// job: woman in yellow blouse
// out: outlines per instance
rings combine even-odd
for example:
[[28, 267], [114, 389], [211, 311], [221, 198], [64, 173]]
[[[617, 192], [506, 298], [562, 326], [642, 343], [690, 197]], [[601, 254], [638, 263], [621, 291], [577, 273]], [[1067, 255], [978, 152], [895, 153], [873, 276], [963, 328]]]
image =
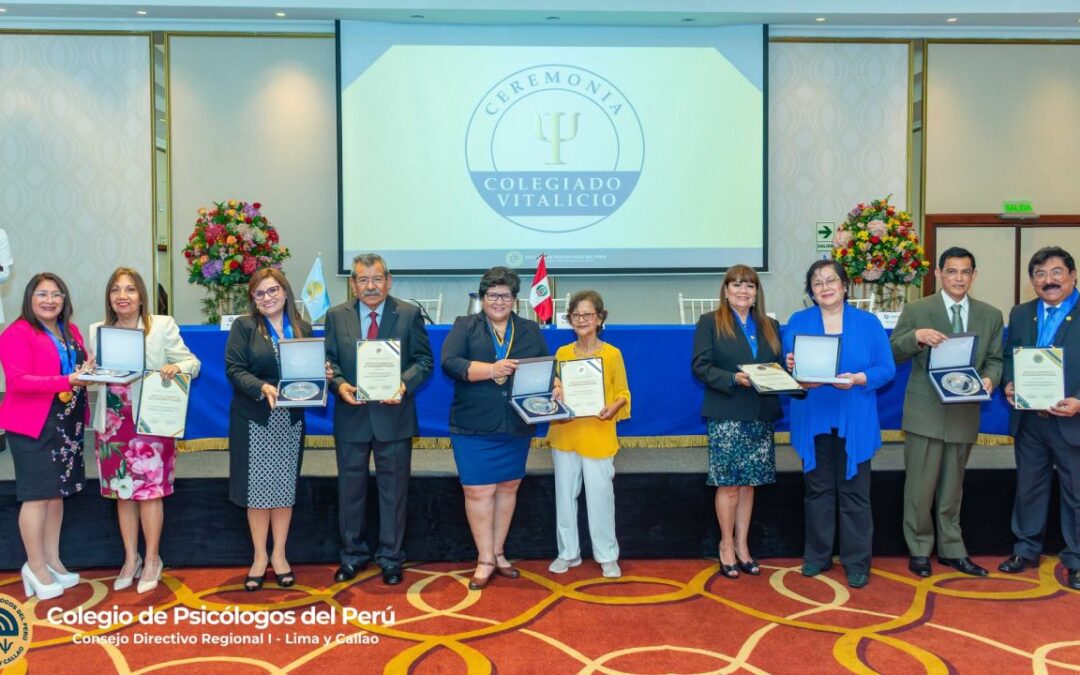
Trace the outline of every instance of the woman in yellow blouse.
[[[613, 480], [614, 474], [613, 460], [619, 448], [616, 433], [616, 421], [630, 418], [630, 395], [621, 351], [599, 338], [608, 314], [601, 297], [596, 291], [586, 290], [574, 294], [568, 303], [568, 313], [576, 338], [575, 342], [559, 348], [555, 356], [560, 363], [577, 359], [600, 357], [603, 364], [605, 388], [605, 406], [596, 417], [583, 417], [551, 424], [547, 438], [551, 447], [554, 466], [558, 556], [549, 567], [550, 572], [560, 574], [581, 563], [577, 518], [577, 498], [585, 484], [589, 528], [594, 558], [600, 565], [604, 577], [614, 578], [622, 575], [618, 563], [619, 551], [615, 530]], [[555, 395], [561, 398], [561, 388], [557, 382]]]

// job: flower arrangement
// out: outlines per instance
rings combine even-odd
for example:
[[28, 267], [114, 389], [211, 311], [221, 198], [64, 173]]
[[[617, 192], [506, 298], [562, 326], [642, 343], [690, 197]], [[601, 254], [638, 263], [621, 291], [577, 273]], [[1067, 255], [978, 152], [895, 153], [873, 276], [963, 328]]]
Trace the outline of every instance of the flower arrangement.
[[909, 213], [897, 210], [889, 201], [891, 195], [882, 199], [875, 199], [868, 204], [860, 203], [850, 211], [834, 233], [832, 255], [844, 268], [853, 285], [876, 284], [879, 290], [889, 284], [902, 287], [917, 285], [927, 273], [930, 266]]
[[261, 203], [230, 200], [214, 203], [212, 208], [200, 208], [194, 229], [183, 251], [186, 260], [190, 283], [205, 286], [210, 295], [202, 304], [209, 323], [215, 323], [223, 313], [240, 313], [246, 305], [246, 285], [256, 270], [268, 266], [280, 269], [283, 261], [291, 255], [288, 249], [280, 244], [278, 232], [260, 212]]

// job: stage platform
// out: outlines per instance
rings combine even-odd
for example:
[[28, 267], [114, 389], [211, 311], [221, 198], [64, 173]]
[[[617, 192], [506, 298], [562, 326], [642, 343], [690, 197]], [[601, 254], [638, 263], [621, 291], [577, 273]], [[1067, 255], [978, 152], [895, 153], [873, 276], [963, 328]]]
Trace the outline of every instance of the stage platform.
[[[706, 448], [627, 448], [617, 456], [615, 478], [617, 531], [623, 558], [716, 557], [718, 533], [713, 507], [714, 489], [704, 485], [707, 456]], [[228, 454], [222, 451], [183, 453], [178, 458], [175, 494], [166, 500], [162, 558], [171, 566], [217, 566], [248, 565], [251, 554], [245, 511], [227, 501]], [[464, 513], [463, 497], [450, 450], [416, 449], [414, 455], [408, 514], [406, 551], [410, 561], [474, 560], [475, 554]], [[1012, 446], [975, 446], [966, 476], [963, 527], [971, 554], [1009, 554], [1012, 541], [1009, 524], [1015, 486]], [[337, 561], [338, 549], [335, 459], [333, 449], [308, 449], [305, 456], [289, 543], [290, 560], [297, 563]], [[751, 535], [751, 550], [759, 557], [800, 556], [803, 544], [803, 481], [798, 461], [790, 446], [778, 446], [778, 483], [758, 489]], [[100, 497], [93, 462], [88, 463], [88, 489], [66, 501], [61, 557], [73, 568], [118, 566], [123, 555], [113, 502]], [[553, 485], [550, 450], [532, 450], [506, 552], [514, 558], [545, 559], [555, 556]], [[889, 443], [873, 459], [874, 554], [906, 555], [901, 529], [903, 475], [902, 445]], [[19, 539], [11, 454], [0, 452], [0, 540], [10, 543], [0, 551], [0, 569], [17, 569], [25, 559]], [[1056, 553], [1060, 548], [1056, 482], [1047, 536], [1047, 552]], [[369, 500], [369, 522], [377, 522], [376, 500]], [[588, 533], [583, 507], [579, 514], [582, 533]]]

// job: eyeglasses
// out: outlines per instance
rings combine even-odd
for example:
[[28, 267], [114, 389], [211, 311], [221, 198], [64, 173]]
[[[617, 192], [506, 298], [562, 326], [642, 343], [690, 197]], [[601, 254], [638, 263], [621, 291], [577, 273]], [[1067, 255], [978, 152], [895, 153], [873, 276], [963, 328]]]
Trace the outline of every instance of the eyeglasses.
[[276, 298], [282, 290], [282, 286], [278, 285], [267, 288], [264, 290], [256, 290], [252, 295], [256, 301], [261, 301], [267, 298]]
[[841, 281], [839, 277], [834, 276], [826, 279], [816, 279], [811, 282], [811, 287], [814, 289], [822, 289], [831, 286], [837, 286], [841, 284]]
[[569, 315], [570, 320], [574, 322], [578, 322], [582, 321], [586, 322], [590, 322], [597, 317], [597, 313], [591, 312], [584, 313], [573, 313]]
[[375, 276], [373, 277], [354, 277], [353, 279], [356, 284], [361, 287], [367, 287], [368, 285], [381, 286], [386, 282], [386, 277], [382, 276]]
[[501, 302], [508, 302], [513, 301], [514, 295], [510, 293], [486, 293], [484, 297], [487, 301], [492, 303]]
[[946, 269], [942, 272], [943, 276], [953, 278], [957, 277], [964, 278], [969, 278], [973, 276], [974, 270], [967, 268], [962, 269]]
[[1056, 267], [1048, 271], [1044, 270], [1036, 270], [1031, 276], [1037, 281], [1045, 281], [1049, 278], [1052, 278], [1053, 280], [1060, 281], [1066, 278], [1069, 272], [1065, 267]]
[[34, 291], [32, 297], [38, 300], [49, 300], [49, 299], [62, 301], [66, 297], [64, 293], [57, 291], [53, 292], [45, 291]]

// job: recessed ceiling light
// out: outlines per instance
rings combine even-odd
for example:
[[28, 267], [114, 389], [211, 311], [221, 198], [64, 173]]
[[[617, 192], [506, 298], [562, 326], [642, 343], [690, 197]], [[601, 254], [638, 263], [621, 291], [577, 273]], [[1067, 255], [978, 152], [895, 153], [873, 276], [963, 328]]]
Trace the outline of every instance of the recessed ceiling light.
[[824, 22], [827, 20], [826, 17], [818, 17], [814, 19], [817, 22]]
[[956, 17], [950, 17], [945, 20], [950, 23], [954, 23], [958, 21], [958, 18]]
[[547, 18], [546, 16], [546, 20], [551, 21], [555, 21], [560, 20], [560, 16], [548, 16]]
[[137, 9], [136, 14], [141, 15], [147, 15], [147, 11], [145, 10], [138, 10]]
[[685, 17], [680, 20], [683, 22], [694, 22], [696, 19], [692, 17]]
[[280, 17], [286, 17], [286, 13], [284, 12], [275, 12], [275, 16]]
[[420, 14], [414, 14], [409, 18], [416, 19], [424, 19], [425, 17], [424, 15]]
[[0, 8], [0, 13], [3, 13], [7, 11], [7, 9], [5, 8]]

